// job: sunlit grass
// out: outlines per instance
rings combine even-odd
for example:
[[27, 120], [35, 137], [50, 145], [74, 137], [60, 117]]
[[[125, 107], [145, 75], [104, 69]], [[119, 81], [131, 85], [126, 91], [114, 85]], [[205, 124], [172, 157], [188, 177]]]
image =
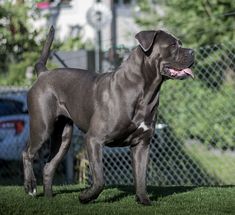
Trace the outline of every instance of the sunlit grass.
[[12, 186], [0, 186], [0, 214], [25, 214], [76, 214], [100, 214], [104, 215], [125, 214], [131, 215], [146, 214], [156, 214], [183, 215], [187, 214], [194, 215], [200, 215], [198, 214], [208, 215], [235, 214], [235, 206], [234, 202], [235, 196], [235, 187], [203, 187], [199, 188], [193, 187], [149, 187], [149, 192], [152, 202], [152, 206], [144, 206], [140, 205], [135, 202], [135, 197], [132, 191], [132, 187], [126, 187], [106, 188], [95, 202], [84, 205], [79, 203], [79, 192], [81, 191], [81, 187], [77, 185], [72, 185], [68, 186], [58, 186], [54, 187], [55, 195], [52, 199], [44, 198], [42, 191], [42, 187], [39, 186], [38, 195], [35, 199], [25, 194], [22, 187]]
[[222, 184], [235, 184], [235, 153], [230, 151], [216, 150], [208, 150], [207, 147], [201, 144], [196, 144], [188, 145], [187, 143], [186, 148], [187, 152], [200, 164], [200, 166], [206, 169], [207, 173], [211, 175], [220, 180]]

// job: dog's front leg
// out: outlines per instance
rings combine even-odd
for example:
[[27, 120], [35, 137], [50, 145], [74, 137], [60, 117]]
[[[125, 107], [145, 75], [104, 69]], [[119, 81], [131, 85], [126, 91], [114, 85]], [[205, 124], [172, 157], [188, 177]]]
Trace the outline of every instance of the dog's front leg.
[[145, 139], [141, 139], [139, 143], [137, 145], [131, 146], [132, 157], [133, 171], [134, 182], [136, 191], [136, 198], [137, 202], [138, 202], [145, 205], [150, 205], [151, 203], [146, 191], [146, 173], [149, 155], [149, 141], [148, 141]]
[[103, 171], [102, 154], [102, 143], [98, 141], [98, 138], [92, 137], [88, 134], [87, 133], [86, 140], [86, 144], [89, 162], [89, 166], [92, 176], [93, 182], [91, 187], [85, 190], [80, 194], [80, 198], [79, 198], [81, 203], [87, 203], [97, 198], [103, 189], [104, 185]]

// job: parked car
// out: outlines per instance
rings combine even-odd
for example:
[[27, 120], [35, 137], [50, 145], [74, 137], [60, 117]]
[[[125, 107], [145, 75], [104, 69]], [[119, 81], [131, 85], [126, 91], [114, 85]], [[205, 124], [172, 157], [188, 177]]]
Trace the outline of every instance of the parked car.
[[5, 94], [0, 95], [0, 159], [5, 160], [20, 160], [22, 151], [27, 143], [29, 134], [29, 118], [27, 110], [26, 95], [26, 91], [24, 91], [19, 93]]

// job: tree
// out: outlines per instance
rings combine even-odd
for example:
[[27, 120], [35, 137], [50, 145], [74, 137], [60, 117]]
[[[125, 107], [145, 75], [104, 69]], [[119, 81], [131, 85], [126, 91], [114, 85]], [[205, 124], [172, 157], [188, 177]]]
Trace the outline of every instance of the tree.
[[[33, 18], [41, 18], [41, 15], [24, 4], [22, 0], [18, 0], [16, 4], [14, 4], [9, 1], [1, 5], [0, 10], [0, 60], [0, 85], [29, 85], [30, 83], [25, 76], [26, 70], [30, 67], [32, 68], [40, 55], [47, 29], [48, 28], [43, 29], [44, 31], [40, 30], [40, 33], [33, 28], [30, 23], [29, 20]], [[56, 49], [67, 50], [76, 50], [86, 45], [81, 42], [81, 35], [75, 35], [77, 37], [69, 38], [64, 42], [59, 41], [55, 40], [53, 43], [53, 47]], [[43, 41], [38, 41], [42, 33], [43, 35]], [[49, 67], [53, 67], [56, 65], [52, 65], [49, 61]], [[29, 11], [32, 15], [29, 18]]]
[[[147, 7], [149, 0], [139, 0], [140, 7], [142, 8], [145, 14], [144, 18], [137, 18], [137, 22], [142, 25], [144, 25], [149, 28], [151, 27], [157, 28], [161, 27], [166, 28], [179, 37], [187, 45], [194, 46], [202, 46], [214, 43], [218, 43], [228, 41], [235, 41], [234, 27], [235, 10], [235, 1], [227, 0], [214, 0], [210, 1], [206, 0], [191, 1], [179, 0], [175, 0], [157, 1], [159, 5], [152, 5], [149, 7]], [[161, 16], [151, 9], [154, 7], [162, 10], [164, 15]]]
[[[235, 14], [235, 1], [225, 0], [202, 0], [194, 1], [174, 0], [158, 1], [158, 5], [147, 7], [146, 5], [150, 4], [148, 0], [139, 0], [139, 5], [145, 15], [137, 19], [138, 23], [148, 28], [164, 28], [168, 30], [178, 37], [183, 41], [184, 46], [195, 48], [211, 45], [211, 48], [197, 49], [197, 56], [202, 56], [205, 58], [201, 59], [197, 58], [197, 62], [202, 69], [199, 72], [198, 77], [209, 87], [219, 89], [223, 81], [222, 77], [230, 75], [229, 74], [228, 70], [234, 70], [233, 64], [228, 62], [233, 62], [233, 56], [227, 54], [222, 56], [223, 43], [230, 47], [230, 51], [231, 53], [235, 52], [230, 43], [235, 42], [235, 36], [234, 32], [235, 28], [234, 22]], [[223, 61], [229, 63], [224, 67], [220, 67], [216, 70], [212, 69], [217, 65], [224, 65]], [[157, 14], [152, 9], [157, 8], [164, 12], [161, 15]], [[216, 46], [212, 46], [212, 44], [217, 44]]]
[[[175, 0], [159, 0], [156, 6], [162, 10], [163, 14], [159, 15], [153, 9], [153, 5], [149, 6], [149, 0], [139, 0], [142, 16], [137, 17], [137, 22], [142, 26], [148, 29], [167, 29], [182, 40], [184, 46], [195, 48], [196, 56], [196, 62], [193, 69], [197, 77], [196, 81], [174, 82], [168, 82], [163, 85], [162, 94], [159, 110], [163, 117], [166, 123], [173, 127], [177, 137], [186, 139], [195, 138], [209, 147], [213, 146], [222, 149], [230, 148], [234, 150], [235, 145], [234, 136], [235, 132], [234, 125], [234, 118], [235, 66], [235, 46], [233, 45], [235, 41], [235, 36], [234, 32], [235, 28], [234, 22], [235, 14], [235, 1], [227, 0], [199, 0], [195, 1]], [[171, 114], [167, 113], [171, 110]]]
[[30, 51], [30, 52], [37, 51], [39, 49], [38, 45], [35, 41], [35, 37], [37, 36], [37, 32], [32, 30], [28, 24], [27, 9], [24, 5], [20, 5], [14, 6], [10, 3], [5, 3], [0, 9], [0, 36], [1, 34], [0, 42], [1, 46], [0, 47], [0, 56], [1, 60], [0, 65], [0, 72], [2, 73], [7, 72], [11, 63], [17, 63], [23, 59], [23, 53]]

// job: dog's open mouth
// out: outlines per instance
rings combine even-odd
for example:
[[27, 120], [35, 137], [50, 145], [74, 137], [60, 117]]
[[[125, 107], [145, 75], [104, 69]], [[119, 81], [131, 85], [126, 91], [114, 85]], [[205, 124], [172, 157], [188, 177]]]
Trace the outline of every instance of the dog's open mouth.
[[194, 80], [194, 75], [191, 69], [190, 68], [186, 68], [181, 70], [177, 70], [172, 68], [168, 68], [169, 73], [169, 77], [170, 76], [173, 78], [183, 79], [185, 78], [192, 77]]

